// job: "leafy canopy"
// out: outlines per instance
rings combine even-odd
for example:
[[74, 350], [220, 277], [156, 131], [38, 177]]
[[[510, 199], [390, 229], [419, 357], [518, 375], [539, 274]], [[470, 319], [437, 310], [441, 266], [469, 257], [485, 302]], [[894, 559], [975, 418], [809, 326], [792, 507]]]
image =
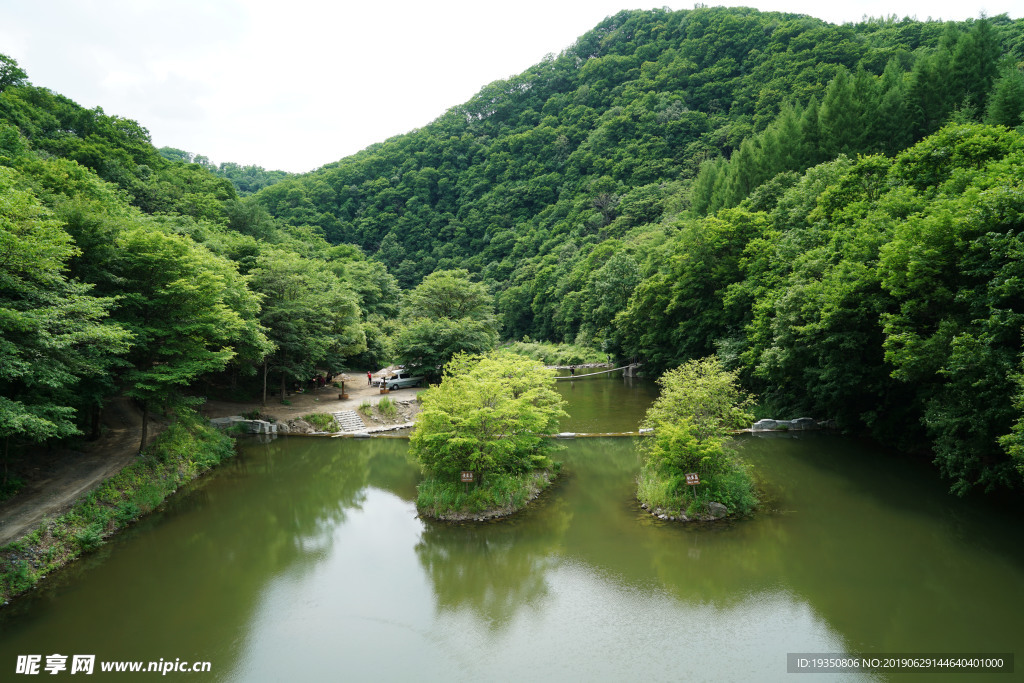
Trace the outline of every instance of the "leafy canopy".
[[457, 353], [481, 354], [493, 349], [497, 341], [497, 327], [492, 300], [483, 284], [471, 281], [466, 270], [435, 271], [408, 294], [403, 306], [403, 327], [396, 339], [399, 358], [407, 367], [432, 379], [438, 378], [438, 371]]
[[105, 320], [114, 300], [92, 295], [92, 286], [66, 278], [66, 263], [79, 252], [68, 233], [32, 193], [16, 187], [23, 179], [14, 170], [0, 167], [0, 438], [13, 437], [37, 441], [80, 433], [74, 421], [75, 390], [83, 379], [102, 374], [127, 349], [130, 336], [126, 330]]
[[455, 478], [463, 469], [477, 472], [481, 480], [489, 473], [520, 473], [551, 466], [547, 454], [555, 447], [548, 435], [557, 432], [559, 419], [565, 416], [564, 401], [555, 389], [554, 373], [539, 362], [506, 352], [493, 352], [481, 357], [457, 353], [445, 368], [443, 380], [420, 395], [423, 407], [411, 439], [410, 451], [428, 471], [440, 478]]

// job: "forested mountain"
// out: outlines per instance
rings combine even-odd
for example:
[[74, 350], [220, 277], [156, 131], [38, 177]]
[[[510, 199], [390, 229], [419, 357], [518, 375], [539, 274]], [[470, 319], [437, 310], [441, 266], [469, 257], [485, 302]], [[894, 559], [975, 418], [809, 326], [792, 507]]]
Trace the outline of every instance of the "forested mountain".
[[[182, 150], [153, 148], [145, 128], [32, 85], [13, 61], [0, 56], [0, 182], [3, 188], [0, 300], [0, 434], [19, 443], [82, 431], [105, 397], [122, 391], [147, 404], [170, 405], [190, 386], [259, 385], [264, 377], [279, 388], [319, 370], [400, 359], [412, 364], [490, 345], [496, 336], [574, 342], [643, 361], [651, 374], [712, 354], [761, 396], [763, 409], [781, 417], [810, 414], [911, 450], [930, 451], [955, 490], [1019, 488], [1024, 461], [1023, 274], [1020, 270], [1024, 159], [1024, 21], [1000, 17], [954, 23], [885, 19], [838, 27], [804, 16], [721, 8], [622, 12], [517, 77], [491, 84], [432, 123], [302, 176], [283, 177], [258, 167], [214, 166]], [[471, 291], [475, 308], [449, 316], [436, 301]]]
[[163, 158], [173, 162], [180, 162], [184, 164], [195, 164], [208, 170], [216, 176], [230, 180], [240, 196], [247, 196], [291, 176], [288, 172], [278, 170], [268, 171], [261, 166], [253, 165], [241, 165], [231, 162], [223, 162], [218, 165], [212, 164], [208, 158], [203, 155], [195, 154], [171, 147], [161, 147], [158, 152]]
[[[1005, 51], [1020, 56], [1021, 23], [1002, 19], [954, 24], [887, 20], [837, 27], [809, 17], [714, 7], [689, 11], [624, 12], [610, 18], [561, 53], [508, 80], [490, 84], [468, 102], [449, 111], [429, 125], [259, 194], [270, 212], [292, 224], [319, 226], [329, 241], [357, 243], [386, 263], [406, 287], [438, 268], [467, 267], [501, 290], [532, 278], [525, 260], [569, 247], [586, 252], [603, 239], [621, 237], [634, 227], [674, 217], [691, 208], [699, 215], [735, 202], [781, 170], [799, 171], [843, 153], [880, 152], [892, 154], [939, 128], [953, 110], [981, 114]], [[522, 320], [521, 294], [504, 306], [512, 334], [574, 336], [574, 326], [557, 324], [547, 301], [536, 301]], [[735, 153], [728, 177], [716, 171]], [[532, 288], [525, 298], [547, 297]]]
[[[917, 448], [930, 443], [943, 470], [959, 489], [1019, 482], [999, 437], [1010, 440], [1020, 347], [1019, 294], [1011, 291], [1015, 208], [992, 209], [982, 223], [957, 229], [942, 246], [944, 265], [916, 263], [932, 255], [926, 248], [911, 249], [910, 230], [940, 232], [938, 214], [959, 222], [991, 200], [991, 187], [1017, 188], [1018, 134], [977, 124], [1018, 127], [1024, 110], [1024, 22], [1003, 16], [954, 24], [890, 18], [837, 27], [812, 18], [744, 9], [700, 8], [690, 11], [624, 11], [522, 74], [491, 84], [429, 125], [298, 178], [276, 184], [255, 195], [271, 214], [290, 224], [317, 226], [330, 241], [359, 244], [409, 287], [436, 269], [467, 268], [495, 294], [503, 336], [578, 342], [644, 360], [654, 372], [713, 353], [735, 366], [775, 410], [833, 417], [844, 427]], [[992, 229], [1002, 236], [998, 249], [981, 245]], [[963, 261], [990, 255], [984, 266]]]

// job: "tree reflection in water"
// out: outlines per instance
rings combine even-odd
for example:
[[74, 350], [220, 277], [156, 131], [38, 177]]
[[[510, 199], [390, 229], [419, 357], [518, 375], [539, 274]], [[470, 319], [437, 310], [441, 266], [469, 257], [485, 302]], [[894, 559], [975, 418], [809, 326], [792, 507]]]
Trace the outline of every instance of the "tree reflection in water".
[[516, 615], [525, 608], [538, 609], [549, 590], [546, 574], [559, 562], [564, 537], [572, 518], [570, 508], [559, 495], [557, 483], [526, 510], [513, 518], [484, 523], [451, 524], [438, 522], [428, 522], [415, 551], [432, 584], [438, 612], [469, 610], [491, 630], [499, 631], [508, 627]]

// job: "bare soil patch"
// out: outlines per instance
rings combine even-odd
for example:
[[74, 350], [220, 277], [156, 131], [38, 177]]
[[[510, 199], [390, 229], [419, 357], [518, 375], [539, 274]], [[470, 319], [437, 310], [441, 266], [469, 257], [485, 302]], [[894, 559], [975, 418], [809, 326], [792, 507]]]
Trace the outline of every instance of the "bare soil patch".
[[345, 381], [345, 392], [349, 397], [342, 400], [340, 390], [332, 386], [288, 394], [285, 399], [288, 403], [282, 403], [278, 396], [268, 397], [266, 404], [261, 404], [258, 398], [251, 402], [239, 402], [212, 400], [202, 406], [200, 412], [207, 418], [225, 417], [244, 414], [257, 409], [264, 419], [272, 418], [278, 422], [285, 422], [313, 413], [331, 414], [347, 410], [357, 411], [367, 427], [405, 423], [419, 411], [415, 399], [420, 388], [397, 389], [389, 392], [385, 395], [392, 401], [404, 404], [408, 401], [407, 410], [400, 409], [395, 417], [389, 417], [376, 410], [372, 411], [377, 419], [369, 419], [358, 410], [365, 401], [376, 406], [384, 396], [378, 387], [367, 386], [366, 372], [355, 371], [347, 375], [350, 379]]

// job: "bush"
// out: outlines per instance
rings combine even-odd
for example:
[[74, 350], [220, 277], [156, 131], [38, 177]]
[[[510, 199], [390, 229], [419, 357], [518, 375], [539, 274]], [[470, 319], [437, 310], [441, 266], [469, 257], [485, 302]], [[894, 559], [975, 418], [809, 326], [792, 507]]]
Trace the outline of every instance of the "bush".
[[115, 518], [120, 526], [126, 526], [140, 516], [141, 510], [135, 502], [128, 501], [123, 503], [118, 506], [115, 514]]
[[[654, 435], [637, 442], [643, 462], [637, 488], [637, 498], [652, 508], [679, 511], [685, 507], [690, 514], [705, 513], [707, 502], [721, 502], [732, 513], [748, 513], [758, 504], [750, 474], [731, 446], [731, 430], [750, 424], [752, 417], [745, 409], [753, 400], [739, 388], [735, 374], [724, 370], [716, 358], [690, 362], [666, 373], [659, 380], [663, 392], [648, 410], [643, 426], [654, 429]], [[698, 473], [702, 484], [691, 487], [684, 482], [686, 473]]]
[[368, 417], [373, 414], [373, 406], [369, 400], [363, 400], [358, 409], [359, 412]]
[[397, 414], [397, 408], [394, 402], [385, 396], [380, 399], [377, 407], [381, 414], [391, 418]]
[[319, 413], [304, 415], [303, 419], [311, 424], [319, 431], [333, 433], [339, 431], [340, 428], [332, 415]]
[[547, 436], [558, 432], [559, 418], [565, 416], [564, 400], [554, 388], [554, 372], [543, 368], [539, 362], [505, 352], [497, 352], [482, 356], [456, 355], [445, 369], [442, 382], [421, 393], [423, 409], [410, 440], [410, 453], [433, 475], [458, 481], [459, 471], [470, 470], [487, 477], [493, 474], [520, 473], [551, 464], [544, 456], [557, 447]]
[[99, 523], [93, 523], [76, 534], [74, 538], [82, 552], [87, 552], [97, 549], [103, 542], [103, 531]]
[[[410, 440], [410, 452], [423, 466], [432, 482], [421, 489], [422, 513], [429, 515], [440, 515], [452, 510], [477, 511], [493, 507], [521, 506], [528, 498], [516, 492], [529, 483], [533, 472], [554, 466], [548, 455], [556, 446], [548, 436], [558, 431], [559, 420], [564, 414], [564, 401], [554, 388], [554, 372], [543, 368], [539, 362], [505, 352], [496, 352], [483, 356], [456, 355], [445, 369], [442, 382], [421, 393], [423, 409]], [[469, 493], [462, 492], [459, 471], [474, 471], [479, 482]], [[520, 483], [510, 483], [523, 476]]]
[[33, 585], [35, 580], [28, 563], [22, 560], [12, 563], [10, 570], [3, 577], [2, 585], [5, 595], [14, 595], [25, 591]]

